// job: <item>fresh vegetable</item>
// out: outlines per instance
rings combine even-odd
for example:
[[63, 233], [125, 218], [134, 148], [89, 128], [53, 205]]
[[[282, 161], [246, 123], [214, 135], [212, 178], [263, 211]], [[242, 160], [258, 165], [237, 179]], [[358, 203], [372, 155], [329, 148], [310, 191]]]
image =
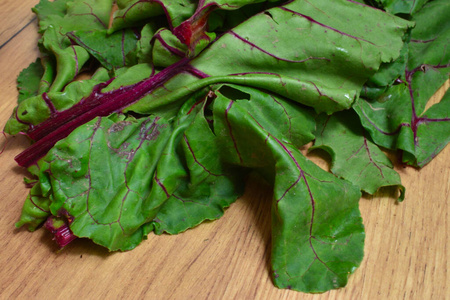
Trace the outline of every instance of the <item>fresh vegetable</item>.
[[[158, 1], [66, 0], [42, 1], [32, 10], [38, 15], [41, 57], [21, 73], [18, 79], [19, 102], [5, 128], [8, 134], [25, 133], [34, 143], [15, 158], [35, 176], [17, 226], [27, 226], [31, 232], [43, 224], [55, 234], [57, 242], [63, 247], [76, 237], [88, 238], [112, 251], [133, 249], [152, 232], [177, 234], [208, 220], [217, 219], [242, 193], [248, 172], [259, 172], [273, 187], [272, 222], [272, 277], [277, 287], [315, 293], [345, 286], [349, 275], [358, 267], [363, 257], [364, 229], [358, 206], [361, 192], [372, 194], [382, 187], [391, 186], [398, 190], [399, 202], [405, 198], [405, 188], [382, 149], [401, 150], [404, 163], [422, 167], [443, 149], [450, 139], [450, 93], [439, 103], [427, 109], [427, 101], [449, 77], [450, 4], [446, 0], [416, 1], [409, 6], [402, 1], [303, 0], [279, 1], [220, 0], [214, 1], [162, 0]], [[332, 161], [331, 172], [326, 172], [302, 155], [299, 148], [312, 142], [311, 152], [320, 148], [329, 153]]]

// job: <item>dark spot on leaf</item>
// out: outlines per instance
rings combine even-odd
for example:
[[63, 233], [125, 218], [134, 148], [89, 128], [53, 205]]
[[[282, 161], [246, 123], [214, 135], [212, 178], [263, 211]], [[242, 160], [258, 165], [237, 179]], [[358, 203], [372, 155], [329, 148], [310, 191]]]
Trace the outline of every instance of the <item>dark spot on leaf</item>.
[[[155, 125], [155, 126], [152, 131], [147, 131], [141, 135], [140, 139], [151, 141], [149, 140], [154, 140], [159, 136], [160, 132], [157, 127], [159, 125]], [[166, 126], [160, 126], [162, 128]]]
[[126, 126], [131, 124], [131, 122], [127, 121], [121, 121], [123, 122], [119, 122], [115, 124], [114, 124], [109, 128], [108, 133], [112, 133], [122, 131]]
[[27, 110], [26, 110], [25, 109], [22, 113], [23, 116], [29, 113], [28, 112]]

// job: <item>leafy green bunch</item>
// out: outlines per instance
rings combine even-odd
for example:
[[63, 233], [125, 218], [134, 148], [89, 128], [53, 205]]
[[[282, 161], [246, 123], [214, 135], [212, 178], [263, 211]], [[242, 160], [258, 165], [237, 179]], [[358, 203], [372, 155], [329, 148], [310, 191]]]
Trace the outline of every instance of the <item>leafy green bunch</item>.
[[[115, 3], [111, 0], [42, 0], [33, 10], [38, 15], [41, 57], [20, 74], [18, 104], [4, 129], [10, 134], [25, 133], [34, 143], [15, 159], [36, 177], [27, 181], [32, 185], [18, 224], [34, 230], [44, 223], [58, 235], [62, 246], [75, 237], [88, 238], [112, 251], [133, 249], [152, 232], [177, 234], [208, 220], [217, 219], [242, 194], [247, 173], [256, 171], [273, 186], [273, 200], [271, 209], [272, 243], [272, 276], [276, 286], [307, 292], [321, 292], [345, 286], [349, 275], [358, 267], [363, 257], [364, 229], [358, 206], [362, 192], [372, 194], [382, 187], [391, 186], [399, 191], [399, 202], [406, 194], [399, 176], [382, 149], [400, 150], [404, 164], [422, 167], [441, 151], [450, 140], [450, 97], [448, 91], [440, 102], [428, 108], [427, 102], [449, 77], [450, 2], [445, 0], [421, 1], [377, 0], [372, 1], [330, 0], [257, 1], [243, 0], [120, 0]], [[320, 148], [329, 153], [332, 161], [330, 172], [325, 171], [306, 158], [298, 149], [312, 142], [312, 150]]]

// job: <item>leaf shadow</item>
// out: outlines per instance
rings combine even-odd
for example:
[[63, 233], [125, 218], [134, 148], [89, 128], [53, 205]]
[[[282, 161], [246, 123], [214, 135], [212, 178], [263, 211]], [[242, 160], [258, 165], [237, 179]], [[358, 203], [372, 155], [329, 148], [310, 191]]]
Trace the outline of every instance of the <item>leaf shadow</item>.
[[18, 149], [23, 150], [27, 148], [31, 144], [31, 140], [26, 136], [22, 134], [14, 135], [7, 135], [6, 133], [2, 132], [3, 134], [0, 135], [0, 154], [5, 154], [9, 152], [16, 152]]
[[84, 238], [78, 238], [73, 241], [67, 246], [61, 249], [53, 239], [52, 234], [48, 231], [42, 228], [44, 232], [41, 236], [41, 243], [47, 246], [49, 250], [59, 256], [61, 255], [76, 256], [82, 257], [83, 255], [88, 256], [94, 256], [99, 257], [105, 259], [113, 254], [113, 252], [110, 252], [105, 248], [92, 242], [91, 240]]
[[22, 177], [31, 178], [34, 176], [25, 168], [18, 166], [14, 166], [13, 168], [12, 166], [12, 171], [17, 175]]
[[47, 239], [47, 243], [52, 243], [53, 247], [57, 247], [56, 252], [59, 254], [64, 254], [72, 256], [77, 256], [82, 257], [83, 255], [90, 256], [94, 256], [99, 257], [105, 259], [115, 254], [120, 253], [119, 251], [114, 252], [108, 251], [106, 248], [96, 244], [90, 240], [85, 238], [78, 238], [70, 243], [68, 248], [59, 249], [55, 242], [49, 237]]
[[263, 259], [265, 263], [267, 271], [271, 274], [271, 210], [273, 194], [273, 189], [270, 184], [266, 181], [258, 173], [252, 172], [246, 180], [246, 186], [244, 194], [239, 200], [247, 207], [247, 211], [250, 212], [249, 216], [251, 219], [251, 224], [255, 227], [255, 231], [258, 235], [257, 237], [264, 246], [264, 250]]
[[330, 172], [332, 164], [331, 163], [331, 157], [329, 153], [322, 149], [318, 148], [314, 149], [308, 149], [306, 153], [304, 155], [310, 160], [323, 170], [327, 172]]
[[375, 193], [371, 194], [363, 192], [361, 199], [362, 200], [369, 201], [376, 200], [376, 201], [385, 199], [387, 200], [391, 200], [395, 206], [401, 203], [401, 201], [398, 201], [399, 196], [400, 192], [398, 187], [396, 186], [386, 186], [378, 189]]
[[26, 232], [34, 234], [39, 234], [39, 243], [43, 245], [52, 253], [57, 256], [65, 255], [74, 256], [78, 256], [80, 257], [84, 255], [89, 256], [94, 256], [106, 259], [116, 252], [110, 252], [105, 248], [101, 246], [96, 244], [90, 240], [85, 238], [77, 238], [64, 248], [60, 248], [57, 243], [53, 239], [52, 234], [42, 226], [40, 226], [33, 232], [29, 232], [25, 227], [15, 228], [13, 231], [14, 234], [18, 234]]

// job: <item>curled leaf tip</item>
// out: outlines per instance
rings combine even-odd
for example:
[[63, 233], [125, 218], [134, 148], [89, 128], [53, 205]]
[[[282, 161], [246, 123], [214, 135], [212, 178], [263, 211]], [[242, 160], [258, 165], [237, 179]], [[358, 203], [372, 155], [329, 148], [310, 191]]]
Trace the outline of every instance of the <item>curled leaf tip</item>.
[[209, 14], [214, 10], [214, 6], [209, 6], [197, 11], [192, 17], [185, 21], [180, 24], [180, 25], [173, 29], [173, 33], [181, 42], [189, 47], [190, 52], [195, 52], [195, 46], [203, 40], [211, 41], [211, 36], [206, 32]]

